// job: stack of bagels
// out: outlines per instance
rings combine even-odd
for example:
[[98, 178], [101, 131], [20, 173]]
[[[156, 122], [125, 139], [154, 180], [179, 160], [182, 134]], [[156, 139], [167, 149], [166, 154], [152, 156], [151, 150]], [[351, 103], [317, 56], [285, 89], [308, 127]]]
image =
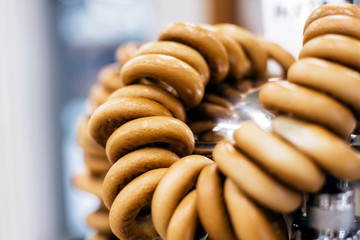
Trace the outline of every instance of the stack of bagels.
[[[304, 29], [304, 46], [300, 53], [298, 62], [287, 52], [278, 45], [259, 38], [246, 30], [232, 24], [198, 25], [177, 22], [167, 25], [159, 35], [158, 41], [147, 43], [135, 48], [136, 54], [116, 54], [130, 57], [121, 63], [112, 93], [100, 100], [94, 101], [93, 110], [86, 123], [85, 131], [103, 152], [111, 166], [102, 166], [104, 176], [101, 188], [98, 193], [109, 212], [109, 228], [118, 239], [199, 239], [206, 236], [210, 239], [289, 239], [289, 234], [283, 216], [298, 209], [305, 194], [318, 192], [324, 184], [326, 173], [348, 181], [360, 178], [360, 154], [350, 147], [347, 141], [356, 128], [359, 114], [360, 66], [360, 49], [359, 32], [360, 12], [359, 7], [349, 4], [334, 4], [321, 7], [310, 15]], [[259, 98], [263, 107], [275, 115], [271, 132], [263, 130], [253, 122], [237, 120], [233, 110], [251, 89], [261, 87]], [[238, 121], [238, 129], [234, 132], [233, 140], [228, 140], [211, 130], [223, 119]], [[267, 62], [271, 57], [283, 67], [285, 80], [266, 83], [267, 75]], [[207, 141], [217, 143], [211, 154], [203, 154], [195, 148], [195, 141]], [[80, 144], [86, 154], [86, 146]]]

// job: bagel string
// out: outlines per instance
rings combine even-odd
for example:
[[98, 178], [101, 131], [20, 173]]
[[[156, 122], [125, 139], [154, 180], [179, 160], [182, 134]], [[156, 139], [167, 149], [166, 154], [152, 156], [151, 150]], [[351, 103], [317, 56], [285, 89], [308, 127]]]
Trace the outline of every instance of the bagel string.
[[[124, 86], [118, 90], [102, 105], [92, 114], [89, 124], [89, 131], [92, 136], [101, 146], [105, 147], [108, 158], [113, 165], [105, 178], [103, 186], [103, 198], [106, 205], [110, 210], [110, 226], [115, 235], [121, 239], [154, 239], [159, 236], [153, 225], [150, 213], [150, 206], [152, 195], [158, 183], [169, 167], [181, 157], [192, 153], [194, 146], [194, 137], [189, 127], [185, 124], [186, 118], [185, 111], [199, 104], [204, 94], [205, 85], [209, 82], [211, 72], [225, 76], [228, 70], [228, 61], [225, 49], [219, 40], [207, 31], [197, 26], [179, 23], [173, 27], [194, 32], [186, 39], [186, 43], [179, 41], [162, 41], [145, 44], [138, 51], [138, 55], [125, 63], [121, 70], [121, 81]], [[216, 62], [221, 56], [225, 61]], [[202, 42], [207, 42], [207, 46], [203, 47]], [[168, 30], [163, 32], [167, 34], [172, 28]], [[208, 61], [211, 65], [209, 71]]]
[[[359, 6], [344, 3], [332, 5], [324, 5], [313, 12], [309, 17], [304, 29], [304, 45], [299, 56], [299, 61], [291, 65], [288, 72], [287, 81], [268, 82], [261, 88], [259, 98], [262, 105], [276, 115], [270, 132], [265, 131], [252, 122], [248, 121], [242, 123], [234, 133], [234, 143], [224, 140], [217, 144], [213, 152], [214, 161], [219, 169], [246, 199], [258, 206], [283, 214], [291, 213], [299, 207], [302, 201], [302, 195], [318, 192], [324, 184], [326, 174], [330, 174], [342, 180], [351, 181], [359, 179], [360, 175], [360, 154], [349, 145], [350, 136], [354, 133], [358, 122], [359, 110], [360, 70], [358, 54], [360, 41], [357, 37], [359, 30], [346, 25], [349, 21], [354, 22], [355, 26], [359, 20]], [[246, 239], [246, 232], [236, 231], [247, 223], [238, 221], [239, 225], [235, 232], [239, 238]], [[233, 210], [229, 207], [231, 220], [235, 222], [235, 218], [246, 215], [249, 210], [244, 209], [240, 215], [232, 216]], [[328, 21], [324, 19], [336, 19], [337, 26], [329, 26], [335, 21]]]
[[[199, 155], [190, 155], [194, 149], [194, 135], [185, 123], [187, 110], [192, 109], [199, 105], [204, 97], [206, 85], [223, 83], [226, 78], [236, 82], [245, 77], [263, 76], [266, 69], [267, 53], [250, 33], [234, 25], [225, 24], [213, 27], [181, 23], [172, 23], [165, 27], [160, 34], [158, 42], [153, 42], [142, 45], [137, 51], [137, 55], [123, 65], [120, 72], [121, 88], [112, 93], [105, 102], [94, 111], [89, 120], [89, 133], [97, 143], [105, 148], [108, 159], [112, 165], [103, 182], [102, 195], [104, 203], [110, 210], [109, 221], [112, 232], [120, 239], [155, 239], [160, 236], [165, 239], [191, 239], [195, 236], [205, 236], [197, 211], [198, 190], [191, 191], [196, 187], [197, 178], [204, 167], [215, 164], [209, 159]], [[242, 97], [232, 89], [233, 94], [228, 94], [227, 99], [221, 101], [219, 97], [210, 94], [206, 96], [208, 102], [217, 102], [213, 105], [229, 108]], [[236, 62], [232, 51], [234, 47], [241, 53], [240, 61]], [[231, 90], [225, 89], [225, 94]]]

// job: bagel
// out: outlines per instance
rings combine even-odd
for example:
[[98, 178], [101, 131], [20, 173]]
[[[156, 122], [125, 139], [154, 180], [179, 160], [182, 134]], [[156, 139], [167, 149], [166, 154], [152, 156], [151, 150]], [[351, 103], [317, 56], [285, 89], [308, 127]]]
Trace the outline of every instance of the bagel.
[[360, 41], [351, 37], [346, 36], [337, 34], [325, 34], [312, 39], [306, 42], [299, 54], [299, 59], [307, 57], [315, 57], [337, 62], [345, 65], [355, 69], [355, 70], [360, 71], [360, 58], [359, 54], [357, 54], [360, 50]]
[[161, 88], [153, 85], [147, 85], [135, 84], [133, 85], [126, 86], [115, 91], [108, 97], [108, 101], [112, 100], [125, 97], [140, 97], [155, 101], [159, 103], [168, 109], [174, 117], [179, 119], [185, 122], [185, 112], [184, 108], [179, 100], [173, 95]]
[[187, 63], [195, 69], [199, 74], [203, 80], [205, 86], [209, 81], [210, 75], [209, 68], [205, 60], [201, 54], [192, 48], [186, 45], [180, 43], [169, 41], [158, 41], [156, 42], [150, 42], [143, 45], [141, 47], [138, 51], [138, 55], [151, 54], [159, 54], [172, 56], [183, 61]]
[[360, 19], [360, 8], [357, 6], [353, 4], [347, 3], [334, 3], [330, 4], [326, 4], [314, 10], [309, 16], [306, 21], [304, 25], [304, 32], [310, 24], [316, 20], [320, 18], [325, 17], [329, 15], [344, 15], [353, 17], [358, 18]]
[[150, 116], [157, 116], [161, 115], [168, 116], [172, 116], [170, 112], [166, 108], [160, 104], [154, 101], [148, 99], [137, 97], [126, 97], [122, 98], [116, 99], [107, 102], [96, 109], [89, 121], [89, 132], [93, 139], [99, 144], [104, 147], [107, 140], [110, 136], [117, 128], [130, 120]]
[[271, 224], [275, 222], [270, 222], [266, 218], [264, 214], [257, 205], [247, 198], [231, 179], [226, 179], [224, 186], [224, 194], [226, 203], [229, 210], [229, 214], [232, 222], [235, 227], [234, 230], [236, 234], [237, 239], [254, 239], [284, 240], [288, 239], [287, 234], [286, 227], [282, 224], [283, 227], [275, 230]]
[[154, 226], [161, 237], [166, 239], [169, 222], [177, 206], [181, 200], [194, 186], [201, 170], [206, 166], [212, 163], [211, 159], [198, 155], [190, 155], [179, 160], [170, 167], [167, 173], [163, 178], [156, 189], [152, 201], [151, 210]]
[[303, 192], [318, 192], [323, 185], [325, 178], [322, 172], [313, 161], [301, 152], [297, 150], [277, 136], [273, 133], [269, 133], [261, 129], [251, 121], [244, 121], [234, 133], [234, 138], [236, 146], [252, 159], [265, 168], [268, 172], [292, 187]]
[[129, 153], [118, 160], [111, 168], [107, 173], [104, 179], [102, 190], [102, 194], [104, 203], [109, 210], [113, 202], [116, 197], [121, 190], [131, 181], [135, 178], [148, 171], [153, 169], [162, 168], [167, 168], [169, 167], [180, 158], [174, 153], [168, 150], [160, 148], [143, 148]]
[[280, 183], [265, 172], [245, 156], [238, 151], [236, 149], [229, 141], [223, 140], [216, 145], [213, 152], [213, 157], [221, 172], [225, 174], [229, 178], [243, 191], [258, 203], [274, 211], [288, 213], [294, 210], [300, 206], [302, 199], [300, 193], [295, 191]]
[[171, 117], [161, 116], [153, 116], [149, 117], [139, 118], [126, 123], [121, 126], [111, 135], [106, 144], [106, 153], [110, 162], [112, 163], [116, 162], [119, 158], [141, 146], [154, 143], [159, 143], [159, 142], [168, 144], [180, 157], [191, 154], [194, 147], [194, 137], [189, 127], [181, 121]]
[[358, 179], [360, 176], [360, 157], [359, 153], [350, 147], [349, 144], [321, 126], [295, 119], [283, 116], [278, 116], [273, 122], [272, 127], [273, 131], [278, 135], [295, 146], [298, 149], [306, 154], [320, 166], [328, 171], [328, 172], [341, 179], [352, 181]]
[[204, 94], [204, 86], [203, 81], [198, 72], [185, 62], [169, 55], [153, 54], [146, 54], [137, 56], [128, 61], [122, 68], [121, 75], [121, 80], [124, 85], [129, 85], [144, 77], [158, 80], [167, 84], [174, 88], [183, 103], [187, 109], [194, 107], [200, 102]]
[[[123, 188], [115, 199], [109, 214], [110, 226], [113, 233], [120, 239], [131, 239], [135, 240], [148, 239], [155, 239], [159, 236], [156, 230], [155, 230], [151, 220], [151, 216], [146, 212], [151, 203], [152, 196], [155, 189], [161, 179], [167, 171], [166, 167], [152, 170], [145, 173], [136, 178]], [[146, 215], [141, 214], [141, 210], [145, 212]]]
[[291, 66], [288, 73], [288, 81], [312, 88], [327, 93], [341, 101], [349, 105], [357, 111], [360, 111], [360, 95], [358, 91], [360, 88], [360, 73], [348, 67], [335, 63], [317, 58], [303, 58]]
[[220, 82], [224, 79], [227, 74], [229, 70], [229, 62], [225, 47], [221, 43], [214, 34], [198, 26], [191, 24], [178, 22], [174, 22], [169, 24], [164, 27], [159, 35], [158, 40], [163, 41], [171, 41], [173, 40], [190, 46], [198, 51], [203, 55], [209, 66], [211, 77], [215, 82]]
[[217, 168], [216, 164], [212, 164], [205, 167], [201, 172], [198, 178], [196, 191], [197, 193], [197, 206], [199, 217], [204, 228], [210, 238], [216, 240], [226, 239], [231, 240], [236, 238], [233, 231], [223, 197], [223, 181]]
[[324, 125], [343, 137], [347, 137], [354, 131], [356, 124], [356, 120], [352, 112], [341, 103], [326, 95], [320, 92], [285, 81], [278, 82], [266, 83], [260, 91], [259, 96], [260, 103], [267, 109], [274, 109], [280, 112], [293, 114], [298, 117]]
[[321, 35], [330, 34], [336, 34], [343, 35], [355, 38], [355, 39], [360, 40], [360, 18], [357, 18], [345, 15], [331, 15], [320, 18], [313, 22], [305, 29], [303, 39], [303, 44], [304, 44], [311, 39]]

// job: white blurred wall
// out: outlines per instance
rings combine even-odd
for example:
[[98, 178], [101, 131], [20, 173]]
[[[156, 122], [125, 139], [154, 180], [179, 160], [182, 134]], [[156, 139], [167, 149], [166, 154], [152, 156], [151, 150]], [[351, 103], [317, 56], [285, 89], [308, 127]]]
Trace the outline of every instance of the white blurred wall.
[[56, 135], [57, 123], [55, 102], [56, 94], [54, 89], [56, 81], [53, 69], [54, 65], [53, 46], [54, 37], [51, 24], [51, 1], [43, 0], [0, 0], [0, 154], [0, 239], [13, 240], [25, 239], [32, 240], [65, 239], [62, 235], [62, 221], [61, 188], [59, 178], [61, 177], [60, 158], [57, 150]]

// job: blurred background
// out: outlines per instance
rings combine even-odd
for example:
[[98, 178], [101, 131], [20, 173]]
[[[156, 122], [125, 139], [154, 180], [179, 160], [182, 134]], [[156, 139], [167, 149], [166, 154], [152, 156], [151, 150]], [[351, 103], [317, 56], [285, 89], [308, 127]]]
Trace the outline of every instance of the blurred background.
[[[322, 4], [335, 1], [304, 0], [155, 0], [0, 0], [0, 150], [1, 154], [0, 161], [0, 239], [14, 240], [82, 239], [90, 233], [85, 223], [85, 216], [97, 202], [91, 195], [75, 189], [71, 186], [71, 177], [83, 169], [82, 151], [75, 144], [76, 125], [78, 120], [86, 111], [86, 98], [90, 87], [97, 79], [97, 73], [101, 67], [114, 61], [114, 51], [121, 44], [128, 41], [146, 42], [156, 40], [157, 35], [165, 24], [174, 21], [186, 21], [196, 23], [207, 23], [228, 22], [235, 23], [248, 29], [253, 32], [281, 45], [296, 57], [301, 47], [303, 24], [311, 11]], [[351, 2], [360, 3], [356, 0]]]

